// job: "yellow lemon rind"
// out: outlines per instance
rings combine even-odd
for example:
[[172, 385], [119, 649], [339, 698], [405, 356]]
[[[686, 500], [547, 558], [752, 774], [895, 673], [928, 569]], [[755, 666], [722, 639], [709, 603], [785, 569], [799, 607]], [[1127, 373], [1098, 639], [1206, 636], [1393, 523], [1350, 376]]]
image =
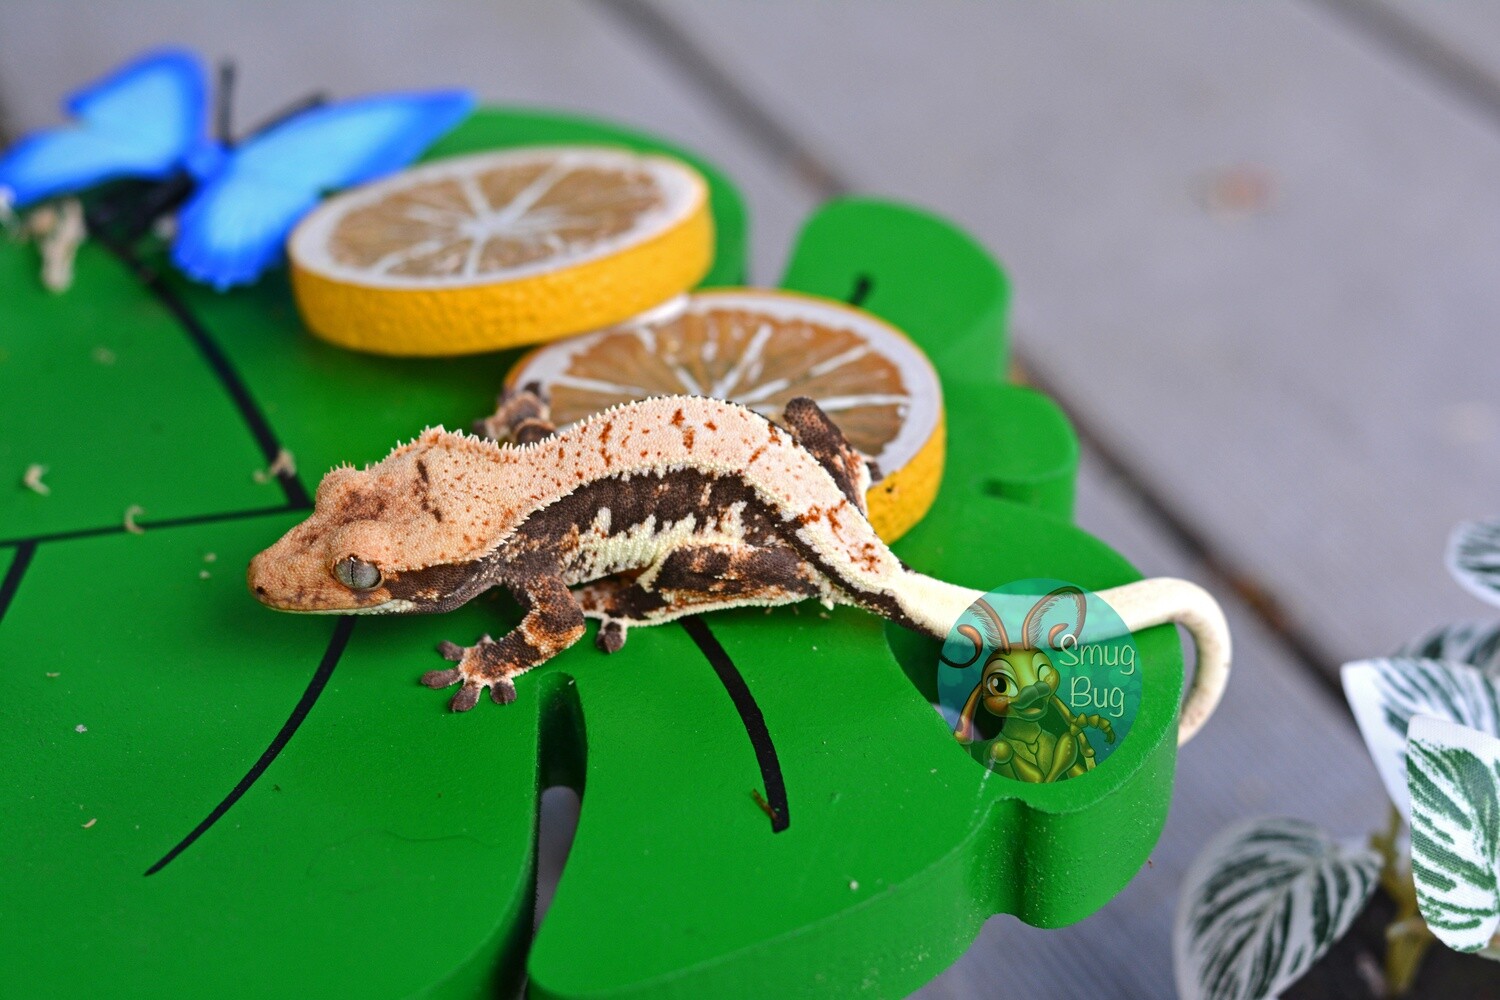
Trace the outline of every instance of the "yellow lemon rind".
[[321, 339], [355, 351], [396, 356], [452, 356], [480, 353], [548, 341], [625, 321], [690, 289], [707, 275], [714, 253], [714, 227], [706, 195], [680, 222], [652, 238], [613, 254], [542, 274], [488, 284], [436, 289], [389, 288], [333, 279], [292, 261], [290, 282], [306, 327]]
[[883, 541], [889, 544], [897, 540], [923, 519], [935, 502], [941, 482], [945, 463], [946, 441], [945, 414], [940, 411], [933, 432], [909, 462], [872, 484], [866, 494], [869, 521]]

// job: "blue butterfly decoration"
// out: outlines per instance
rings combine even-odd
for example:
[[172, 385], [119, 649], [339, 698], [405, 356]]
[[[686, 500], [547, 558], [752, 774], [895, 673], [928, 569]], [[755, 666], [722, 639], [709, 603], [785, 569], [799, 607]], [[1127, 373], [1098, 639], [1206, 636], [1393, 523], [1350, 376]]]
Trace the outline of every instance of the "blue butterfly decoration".
[[280, 119], [238, 144], [208, 134], [208, 90], [203, 65], [193, 53], [174, 49], [149, 53], [68, 98], [64, 108], [77, 124], [31, 134], [0, 157], [0, 206], [18, 207], [119, 179], [158, 182], [135, 196], [147, 202], [150, 217], [180, 204], [171, 259], [187, 275], [220, 289], [251, 282], [282, 258], [286, 236], [324, 192], [374, 179], [408, 164], [467, 115], [475, 103], [468, 92], [452, 91], [379, 95], [312, 107]]

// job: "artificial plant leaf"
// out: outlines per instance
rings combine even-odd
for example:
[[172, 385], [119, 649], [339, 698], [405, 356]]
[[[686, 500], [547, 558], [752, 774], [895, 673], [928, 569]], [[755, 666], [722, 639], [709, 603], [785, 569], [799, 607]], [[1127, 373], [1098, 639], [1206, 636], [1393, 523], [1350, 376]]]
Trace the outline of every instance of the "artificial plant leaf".
[[1406, 644], [1399, 652], [1398, 656], [1466, 663], [1478, 669], [1491, 678], [1500, 679], [1500, 621], [1485, 622], [1464, 622], [1437, 627]]
[[1314, 826], [1300, 820], [1273, 817], [1248, 820], [1225, 829], [1208, 843], [1183, 880], [1173, 937], [1176, 983], [1181, 1000], [1260, 1000], [1277, 995], [1298, 978], [1343, 935], [1367, 901], [1378, 880], [1380, 860], [1371, 849], [1341, 845]]
[[1423, 714], [1434, 715], [1487, 733], [1500, 735], [1500, 681], [1467, 664], [1443, 660], [1397, 657], [1356, 661], [1345, 665], [1341, 672], [1345, 693], [1373, 760], [1394, 804], [1409, 820], [1410, 814], [1406, 766], [1407, 729], [1412, 717]]
[[1481, 600], [1494, 605], [1500, 605], [1500, 517], [1486, 520], [1462, 523], [1456, 527], [1450, 536], [1446, 556], [1446, 563], [1455, 580]]
[[1445, 719], [1423, 715], [1412, 719], [1407, 764], [1411, 798], [1412, 864], [1421, 915], [1435, 935], [1452, 949], [1467, 952], [1488, 951], [1488, 957], [1495, 957], [1496, 931], [1500, 924], [1500, 739]]

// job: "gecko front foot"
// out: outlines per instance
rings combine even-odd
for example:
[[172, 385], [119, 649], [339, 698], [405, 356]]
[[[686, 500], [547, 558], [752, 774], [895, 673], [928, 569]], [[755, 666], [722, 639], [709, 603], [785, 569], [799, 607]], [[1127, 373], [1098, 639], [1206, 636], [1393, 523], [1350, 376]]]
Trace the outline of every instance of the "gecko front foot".
[[474, 646], [464, 647], [448, 641], [439, 644], [438, 651], [444, 658], [457, 663], [453, 668], [429, 671], [421, 677], [421, 683], [433, 689], [442, 689], [458, 684], [463, 685], [450, 701], [450, 710], [457, 712], [469, 711], [476, 704], [483, 689], [488, 688], [493, 701], [498, 704], [511, 704], [517, 697], [514, 683], [500, 655], [500, 644], [488, 635], [484, 635]]

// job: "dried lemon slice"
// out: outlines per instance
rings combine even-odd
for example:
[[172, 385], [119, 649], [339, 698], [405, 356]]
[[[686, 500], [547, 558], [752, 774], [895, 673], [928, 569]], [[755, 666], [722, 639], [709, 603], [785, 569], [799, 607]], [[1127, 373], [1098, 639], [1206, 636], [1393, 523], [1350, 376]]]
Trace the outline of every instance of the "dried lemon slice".
[[935, 498], [944, 462], [944, 419], [939, 379], [923, 352], [899, 330], [863, 311], [830, 300], [773, 290], [735, 289], [699, 293], [685, 298], [675, 311], [540, 347], [522, 358], [507, 377], [508, 385], [540, 384], [550, 402], [553, 420], [561, 427], [619, 402], [666, 394], [693, 394], [737, 401], [779, 422], [785, 403], [798, 396], [812, 397], [843, 431], [851, 443], [874, 462], [873, 484], [867, 495], [870, 520], [883, 539], [894, 540], [922, 518]]
[[713, 234], [705, 179], [680, 160], [611, 148], [577, 146], [528, 148], [443, 159], [335, 196], [306, 216], [288, 240], [292, 285], [305, 322], [319, 337], [352, 349], [395, 355], [457, 355], [534, 343], [618, 323], [682, 293], [706, 275], [713, 254]]

